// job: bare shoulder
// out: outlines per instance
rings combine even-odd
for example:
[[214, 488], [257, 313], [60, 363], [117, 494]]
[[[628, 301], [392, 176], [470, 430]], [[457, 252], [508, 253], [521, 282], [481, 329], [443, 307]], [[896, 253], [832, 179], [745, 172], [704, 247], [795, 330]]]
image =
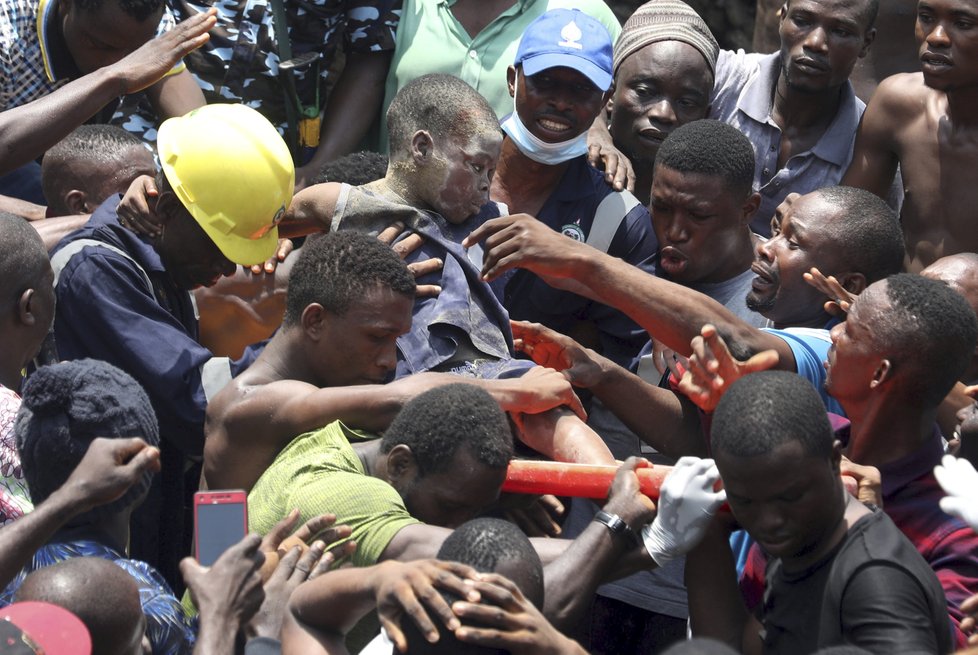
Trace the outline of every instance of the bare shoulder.
[[926, 102], [930, 97], [940, 92], [925, 86], [922, 73], [900, 73], [886, 78], [880, 83], [872, 97], [867, 108], [867, 113], [891, 119], [908, 119], [922, 114], [925, 110]]
[[275, 411], [294, 399], [316, 392], [317, 386], [298, 380], [277, 380], [264, 382], [259, 380], [249, 379], [242, 375], [225, 387], [212, 403], [215, 407], [208, 406], [208, 420], [215, 419], [230, 424], [252, 423], [257, 420], [266, 422]]

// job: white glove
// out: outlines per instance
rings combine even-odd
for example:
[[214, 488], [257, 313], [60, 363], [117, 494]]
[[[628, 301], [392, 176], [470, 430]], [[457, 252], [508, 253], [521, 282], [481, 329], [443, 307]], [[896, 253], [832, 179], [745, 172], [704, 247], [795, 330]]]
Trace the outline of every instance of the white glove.
[[939, 500], [941, 509], [945, 512], [961, 519], [970, 525], [972, 529], [978, 531], [978, 473], [968, 460], [950, 455], [945, 455], [942, 460], [942, 464], [935, 466], [934, 475], [941, 486], [948, 495]]
[[642, 531], [644, 545], [654, 560], [661, 566], [671, 560], [682, 556], [698, 544], [702, 538], [713, 515], [726, 499], [725, 490], [714, 491], [713, 487], [720, 477], [713, 459], [702, 459], [695, 457], [681, 457], [660, 487], [657, 516], [651, 524], [644, 527]]

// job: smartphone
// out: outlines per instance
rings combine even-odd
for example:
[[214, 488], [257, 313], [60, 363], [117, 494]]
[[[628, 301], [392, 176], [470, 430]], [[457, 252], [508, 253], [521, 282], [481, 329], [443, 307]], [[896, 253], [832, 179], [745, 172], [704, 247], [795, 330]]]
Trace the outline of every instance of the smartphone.
[[243, 539], [247, 532], [248, 523], [246, 493], [242, 490], [209, 490], [196, 492], [194, 496], [194, 509], [196, 558], [201, 565], [210, 566], [220, 557], [223, 552]]

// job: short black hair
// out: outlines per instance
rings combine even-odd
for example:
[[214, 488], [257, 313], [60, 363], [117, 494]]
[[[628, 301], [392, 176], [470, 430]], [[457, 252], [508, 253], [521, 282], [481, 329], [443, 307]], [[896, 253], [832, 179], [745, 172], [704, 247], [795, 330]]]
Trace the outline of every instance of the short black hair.
[[[127, 15], [131, 16], [138, 22], [142, 22], [154, 14], [161, 11], [163, 4], [163, 0], [117, 0], [119, 5]], [[73, 0], [75, 6], [82, 10], [93, 12], [99, 10], [104, 0]]]
[[908, 373], [905, 377], [911, 386], [909, 393], [929, 407], [936, 407], [943, 399], [966, 370], [978, 340], [978, 319], [965, 299], [943, 282], [912, 274], [897, 274], [886, 279], [886, 293], [890, 306], [885, 313], [872, 322], [873, 337], [879, 345], [879, 351], [882, 356], [891, 358], [895, 367], [907, 366]]
[[780, 371], [764, 371], [745, 376], [731, 385], [716, 407], [711, 428], [711, 444], [714, 455], [721, 452], [737, 457], [751, 457], [767, 455], [783, 444], [797, 441], [801, 443], [806, 455], [830, 458], [834, 437], [824, 404], [812, 384], [794, 372]]
[[869, 191], [847, 186], [830, 186], [815, 191], [823, 200], [837, 207], [841, 214], [832, 223], [835, 239], [835, 249], [838, 260], [844, 269], [863, 274], [869, 284], [902, 271], [905, 254], [905, 244], [899, 219], [885, 201]]
[[333, 314], [343, 315], [355, 301], [363, 297], [366, 292], [378, 287], [391, 289], [395, 293], [414, 297], [416, 284], [406, 265], [391, 248], [371, 236], [349, 231], [325, 234], [320, 238], [307, 241], [290, 273], [283, 324], [287, 326], [297, 326], [306, 307], [315, 302]]
[[655, 161], [655, 166], [663, 166], [681, 173], [691, 173], [722, 177], [728, 190], [744, 199], [752, 192], [754, 176], [755, 160], [753, 147], [745, 135], [738, 129], [724, 122], [712, 119], [701, 119], [683, 125], [671, 132], [659, 148]]
[[408, 152], [412, 136], [419, 130], [427, 130], [436, 138], [445, 136], [466, 137], [485, 132], [499, 132], [498, 118], [486, 99], [472, 87], [457, 77], [446, 74], [427, 74], [414, 79], [397, 92], [387, 111], [389, 150], [393, 159]]
[[66, 189], [81, 188], [78, 178], [85, 177], [85, 172], [79, 169], [78, 164], [82, 162], [99, 166], [104, 165], [121, 165], [123, 155], [129, 150], [135, 147], [144, 147], [144, 143], [131, 133], [118, 126], [105, 124], [93, 124], [79, 126], [46, 152], [41, 167], [41, 181], [43, 194], [54, 215], [64, 215], [69, 212], [63, 205], [62, 195]]
[[4, 254], [0, 259], [0, 287], [2, 294], [0, 298], [6, 303], [14, 303], [26, 289], [37, 288], [42, 283], [41, 278], [49, 268], [48, 256], [42, 240], [38, 233], [25, 218], [5, 212], [0, 212], [0, 250]]
[[[529, 600], [542, 610], [543, 588], [543, 569], [538, 555], [527, 537], [517, 526], [504, 520], [492, 518], [478, 518], [462, 524], [447, 537], [438, 551], [437, 558], [444, 561], [452, 561], [468, 565], [483, 573], [500, 573], [499, 568], [502, 563], [515, 561], [525, 563], [529, 580], [512, 580]], [[411, 618], [405, 615], [401, 622], [401, 626], [409, 645], [408, 653], [423, 653], [429, 655], [503, 655], [509, 651], [459, 642], [454, 634], [435, 622], [440, 638], [434, 645], [428, 643]], [[449, 605], [462, 599], [453, 593], [442, 590], [441, 595]], [[465, 624], [479, 626], [478, 622], [465, 620]]]
[[354, 186], [361, 186], [385, 177], [389, 161], [386, 155], [370, 151], [359, 151], [344, 156], [326, 163], [321, 168], [313, 184], [333, 182], [338, 183], [344, 183]]
[[471, 520], [461, 525], [446, 538], [437, 554], [438, 559], [463, 563], [479, 571], [488, 573], [497, 572], [502, 562], [521, 562], [527, 566], [528, 580], [514, 580], [528, 599], [541, 609], [544, 591], [543, 570], [539, 556], [526, 535], [514, 524], [498, 518], [483, 517]]
[[[878, 16], [879, 6], [879, 0], [866, 0], [866, 6], [861, 16], [864, 20], [863, 26], [864, 30], [872, 29], [875, 25], [876, 20]], [[785, 0], [785, 5], [790, 7], [791, 0]]]
[[421, 476], [446, 471], [451, 465], [459, 449], [463, 447], [482, 465], [494, 470], [505, 469], [513, 455], [513, 435], [506, 415], [488, 392], [474, 385], [462, 383], [453, 383], [426, 391], [409, 401], [397, 415], [383, 436], [380, 449], [382, 453], [388, 453], [397, 445], [407, 445], [411, 450]]

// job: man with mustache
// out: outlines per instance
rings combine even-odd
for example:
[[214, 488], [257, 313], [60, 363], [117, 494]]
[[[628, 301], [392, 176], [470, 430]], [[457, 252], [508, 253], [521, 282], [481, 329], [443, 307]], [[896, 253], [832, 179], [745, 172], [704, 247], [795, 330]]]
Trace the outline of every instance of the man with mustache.
[[[779, 27], [781, 51], [768, 54], [721, 51], [717, 63], [711, 116], [734, 125], [750, 138], [756, 151], [755, 184], [761, 195], [761, 204], [752, 225], [755, 232], [767, 237], [775, 210], [789, 193], [803, 193], [839, 183], [852, 157], [853, 140], [865, 105], [855, 95], [849, 79], [856, 62], [867, 54], [876, 34], [874, 27], [879, 0], [787, 0], [782, 8]], [[881, 185], [883, 195], [889, 190], [893, 171]]]
[[895, 75], [881, 83], [869, 106], [856, 141], [853, 159], [844, 182], [882, 195], [886, 193], [888, 182], [899, 164], [905, 190], [901, 217], [907, 249], [907, 270], [916, 272], [949, 254], [978, 251], [978, 232], [974, 229], [973, 208], [978, 198], [972, 175], [978, 158], [978, 110], [975, 101], [978, 83], [978, 4], [971, 0], [922, 0], [917, 4], [916, 32], [921, 72]]
[[[709, 296], [658, 277], [646, 275], [614, 258], [543, 229], [525, 217], [504, 217], [486, 222], [462, 243], [466, 246], [485, 241], [484, 278], [493, 279], [513, 267], [529, 269], [555, 284], [573, 283], [578, 290], [625, 312], [666, 346], [685, 356], [691, 352], [690, 343], [706, 323], [714, 324], [736, 359], [743, 361], [764, 350], [775, 350], [779, 357], [778, 368], [797, 372], [813, 382], [831, 411], [842, 414], [841, 407], [824, 392], [824, 363], [830, 343], [827, 328], [833, 318], [825, 310], [826, 295], [806, 283], [802, 275], [814, 267], [836, 278], [844, 288], [854, 292], [901, 270], [903, 245], [899, 226], [887, 204], [867, 192], [847, 187], [829, 187], [801, 196], [792, 193], [779, 208], [773, 221], [774, 233], [768, 241], [758, 244], [747, 306], [773, 321], [774, 329], [757, 329]], [[703, 452], [702, 438], [683, 439], [683, 426], [648, 420], [649, 406], [660, 406], [659, 390], [593, 352], [586, 355], [596, 365], [571, 370], [572, 383], [592, 390], [625, 424], [660, 451], [676, 456]], [[538, 337], [522, 328], [513, 333], [525, 343]]]

